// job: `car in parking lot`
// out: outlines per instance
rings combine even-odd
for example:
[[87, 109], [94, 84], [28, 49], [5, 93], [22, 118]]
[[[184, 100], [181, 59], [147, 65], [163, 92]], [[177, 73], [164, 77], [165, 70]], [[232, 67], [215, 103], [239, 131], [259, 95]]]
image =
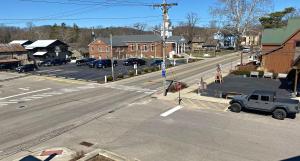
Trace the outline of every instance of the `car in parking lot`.
[[54, 59], [52, 60], [47, 60], [43, 61], [38, 64], [40, 66], [54, 66], [66, 64], [70, 61], [67, 59]]
[[259, 111], [265, 112], [272, 113], [274, 118], [277, 119], [282, 120], [288, 116], [292, 117], [290, 118], [295, 118], [297, 113], [299, 113], [300, 111], [299, 101], [287, 98], [277, 98], [276, 96], [276, 92], [272, 91], [261, 90], [257, 90], [252, 93], [253, 94], [247, 95], [234, 96], [231, 102], [230, 101], [230, 105], [229, 109], [233, 112], [237, 112], [237, 113], [244, 109]]
[[128, 66], [134, 66], [132, 65], [137, 64], [139, 66], [146, 65], [146, 61], [142, 59], [136, 58], [128, 58], [130, 59], [125, 60], [123, 64], [123, 65]]
[[164, 62], [163, 61], [162, 59], [155, 59], [157, 60], [153, 60], [150, 65], [151, 66], [162, 66], [160, 65]]
[[[105, 68], [113, 66], [112, 65], [112, 61], [109, 59], [102, 59], [98, 61], [97, 61], [95, 65], [96, 68]], [[116, 66], [117, 66], [117, 62], [118, 61], [114, 60], [113, 65]]]
[[83, 58], [85, 59], [76, 60], [76, 64], [77, 66], [88, 65], [88, 63], [97, 60], [94, 58]]
[[20, 66], [15, 69], [16, 71], [20, 73], [34, 71], [38, 69], [36, 65], [34, 64], [26, 64], [21, 66]]

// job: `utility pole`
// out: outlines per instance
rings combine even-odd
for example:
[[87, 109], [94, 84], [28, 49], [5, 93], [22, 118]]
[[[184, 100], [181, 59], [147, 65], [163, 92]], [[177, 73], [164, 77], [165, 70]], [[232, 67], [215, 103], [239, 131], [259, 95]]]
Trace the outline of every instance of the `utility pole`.
[[[166, 26], [168, 14], [168, 10], [173, 6], [177, 6], [179, 4], [175, 3], [167, 3], [166, 0], [163, 0], [163, 3], [161, 4], [156, 4], [152, 6], [155, 8], [161, 8], [163, 12], [163, 33], [162, 38], [163, 44], [162, 42], [163, 46], [163, 63], [165, 67], [166, 62], [166, 35], [167, 37], [166, 32]], [[166, 90], [166, 75], [165, 76], [164, 74], [163, 78], [164, 76], [163, 85], [163, 89], [165, 93]], [[162, 67], [162, 72], [162, 76], [163, 74], [163, 72], [167, 73], [165, 72], [167, 71], [163, 71], [164, 70], [166, 70], [166, 68], [164, 67]]]
[[111, 52], [110, 50], [111, 54], [111, 62], [112, 74], [113, 82], [115, 80], [114, 73], [114, 63], [113, 52], [113, 48], [112, 44], [113, 46], [112, 34], [110, 34], [110, 48]]

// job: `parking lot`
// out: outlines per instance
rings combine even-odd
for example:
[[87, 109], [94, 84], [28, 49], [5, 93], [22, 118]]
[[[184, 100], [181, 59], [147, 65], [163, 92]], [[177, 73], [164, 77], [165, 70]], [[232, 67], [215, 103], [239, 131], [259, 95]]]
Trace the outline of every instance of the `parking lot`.
[[[41, 67], [36, 71], [30, 73], [35, 74], [46, 75], [50, 76], [63, 77], [70, 79], [84, 80], [88, 81], [92, 81], [103, 82], [105, 78], [105, 76], [110, 76], [112, 75], [112, 71], [111, 67], [107, 68], [90, 68], [90, 67], [86, 65], [78, 66], [74, 63], [70, 63], [68, 64], [57, 66]], [[132, 66], [124, 66], [123, 64], [123, 60], [118, 60], [118, 65], [114, 67], [114, 73], [116, 77], [119, 75], [128, 75], [129, 71], [134, 71], [134, 67]], [[143, 71], [144, 67], [145, 68], [151, 67], [150, 63], [154, 60], [152, 59], [147, 59], [146, 61], [146, 65], [140, 66], [138, 66], [138, 70]], [[186, 60], [181, 59], [183, 60], [178, 60], [176, 61], [176, 65], [181, 65], [186, 63]], [[171, 62], [167, 60], [167, 65], [171, 64]]]
[[218, 83], [212, 83], [207, 86], [207, 90], [204, 91], [202, 95], [210, 96], [215, 97], [221, 97], [223, 94], [223, 98], [226, 93], [239, 94], [246, 94], [246, 95], [250, 94], [255, 90], [267, 90], [276, 91], [278, 97], [291, 97], [291, 93], [288, 89], [287, 91], [285, 84], [286, 84], [284, 79], [279, 79], [259, 78], [255, 78], [245, 77], [241, 76], [230, 75], [224, 78], [224, 82], [220, 84]]

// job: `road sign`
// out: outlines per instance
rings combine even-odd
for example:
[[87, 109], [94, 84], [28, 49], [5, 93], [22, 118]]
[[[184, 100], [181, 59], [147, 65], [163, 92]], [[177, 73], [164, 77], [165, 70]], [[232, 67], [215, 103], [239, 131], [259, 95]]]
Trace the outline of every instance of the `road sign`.
[[137, 69], [137, 64], [134, 64], [134, 69]]
[[162, 70], [162, 77], [166, 77], [166, 71], [164, 70]]

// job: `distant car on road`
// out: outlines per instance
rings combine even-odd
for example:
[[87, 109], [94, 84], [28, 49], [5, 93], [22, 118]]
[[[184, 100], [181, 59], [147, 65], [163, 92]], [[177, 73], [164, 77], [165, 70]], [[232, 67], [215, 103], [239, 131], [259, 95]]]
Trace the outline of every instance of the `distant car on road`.
[[16, 70], [16, 71], [20, 73], [34, 71], [38, 69], [36, 65], [34, 64], [25, 64], [25, 65], [17, 67]]
[[151, 66], [162, 66], [160, 65], [164, 62], [163, 61], [162, 59], [157, 59], [153, 61], [152, 61], [150, 65]]
[[[109, 59], [102, 59], [98, 61], [97, 61], [95, 65], [96, 68], [103, 68], [112, 67], [112, 61]], [[117, 62], [118, 61], [114, 60], [113, 65], [116, 66], [117, 66]]]
[[142, 59], [134, 58], [130, 58], [126, 60], [125, 60], [123, 64], [126, 66], [134, 66], [132, 65], [137, 64], [139, 66], [146, 65], [146, 61]]
[[88, 63], [97, 60], [94, 58], [83, 58], [85, 59], [76, 60], [76, 64], [77, 66], [88, 65]]
[[251, 51], [250, 47], [244, 47], [242, 51], [244, 53], [249, 53]]
[[242, 95], [233, 97], [233, 99], [230, 103], [230, 105], [229, 109], [233, 112], [237, 112], [237, 113], [244, 109], [254, 110], [259, 111], [268, 112], [273, 114], [273, 118], [281, 120], [285, 119], [288, 116], [292, 117], [290, 118], [295, 118], [297, 113], [299, 113], [300, 108], [299, 107], [299, 102], [300, 101], [286, 98], [277, 98], [276, 96], [276, 92], [272, 91], [268, 91], [258, 90], [249, 95]]

